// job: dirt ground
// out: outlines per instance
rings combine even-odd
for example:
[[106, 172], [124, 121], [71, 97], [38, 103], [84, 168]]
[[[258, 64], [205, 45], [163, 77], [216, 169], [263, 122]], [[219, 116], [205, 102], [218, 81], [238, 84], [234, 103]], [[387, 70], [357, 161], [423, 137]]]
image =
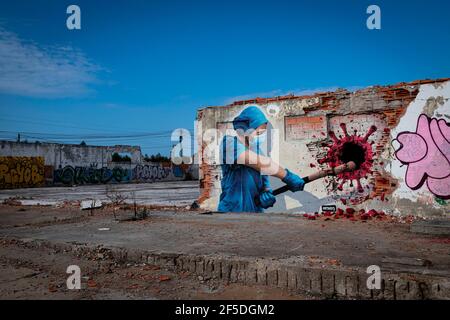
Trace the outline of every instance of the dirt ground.
[[[264, 286], [233, 284], [227, 285], [211, 279], [203, 279], [187, 272], [178, 272], [162, 269], [158, 266], [147, 264], [118, 264], [113, 261], [97, 260], [90, 257], [76, 256], [43, 248], [37, 250], [27, 248], [13, 241], [3, 239], [0, 243], [0, 299], [136, 299], [226, 299], [281, 299], [285, 300], [298, 299], [316, 299], [312, 296], [291, 293], [284, 290]], [[47, 206], [18, 206], [0, 205], [0, 226], [10, 228], [16, 228], [26, 226], [41, 227], [49, 225], [68, 224], [78, 222], [90, 218], [92, 214], [90, 210], [82, 211], [77, 207], [69, 206], [62, 208]], [[68, 275], [65, 268], [70, 265], [78, 265], [81, 270], [81, 290], [67, 290], [66, 282]], [[133, 212], [128, 206], [126, 210], [110, 208], [95, 211], [95, 217], [105, 216], [110, 217], [116, 214], [118, 218], [127, 219], [133, 217]]]
[[[235, 284], [226, 285], [206, 279], [192, 275], [188, 272], [178, 272], [164, 270], [157, 266], [146, 264], [117, 264], [111, 261], [98, 261], [82, 257], [75, 257], [64, 253], [47, 250], [31, 250], [10, 242], [2, 241], [0, 245], [0, 299], [167, 299], [173, 300], [180, 299], [281, 299], [285, 300], [298, 299], [314, 299], [306, 295], [292, 294], [284, 290], [262, 286], [250, 286]], [[67, 266], [74, 264], [80, 266], [82, 279], [80, 290], [68, 290], [66, 284], [66, 280], [69, 275], [65, 273]]]
[[[148, 219], [136, 220], [133, 205], [111, 206], [93, 210], [81, 210], [76, 206], [68, 204], [61, 206], [27, 206], [2, 203], [0, 207], [0, 299], [318, 299], [312, 296], [274, 287], [237, 284], [226, 284], [182, 271], [167, 270], [151, 264], [121, 264], [103, 257], [78, 256], [48, 248], [31, 249], [13, 238], [34, 240], [40, 239], [52, 242], [107, 244], [132, 249], [138, 247], [148, 250], [167, 250], [171, 252], [173, 248], [190, 253], [202, 253], [215, 252], [257, 257], [282, 258], [292, 255], [305, 257], [310, 264], [331, 267], [361, 263], [361, 257], [372, 263], [388, 256], [429, 259], [434, 265], [426, 271], [447, 275], [450, 256], [449, 239], [413, 234], [409, 232], [410, 221], [387, 217], [381, 220], [363, 221], [335, 220], [324, 216], [312, 221], [307, 218], [276, 215], [205, 215], [185, 208], [165, 207], [136, 207], [137, 216], [148, 213]], [[68, 290], [66, 286], [66, 268], [70, 265], [77, 265], [81, 268], [82, 290]]]

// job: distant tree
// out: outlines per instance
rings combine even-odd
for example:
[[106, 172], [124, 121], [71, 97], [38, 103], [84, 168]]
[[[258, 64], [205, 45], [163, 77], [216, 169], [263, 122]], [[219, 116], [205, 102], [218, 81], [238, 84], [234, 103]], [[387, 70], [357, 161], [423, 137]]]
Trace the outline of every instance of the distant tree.
[[151, 155], [150, 157], [146, 154], [145, 153], [144, 159], [145, 161], [152, 162], [170, 162], [170, 159], [168, 157], [164, 156], [159, 153], [155, 154], [157, 155]]
[[81, 141], [80, 145], [82, 146], [86, 146], [87, 145], [85, 141], [83, 141], [85, 140]]
[[131, 158], [127, 155], [123, 155], [123, 156], [116, 152], [112, 154], [112, 162], [131, 162]]

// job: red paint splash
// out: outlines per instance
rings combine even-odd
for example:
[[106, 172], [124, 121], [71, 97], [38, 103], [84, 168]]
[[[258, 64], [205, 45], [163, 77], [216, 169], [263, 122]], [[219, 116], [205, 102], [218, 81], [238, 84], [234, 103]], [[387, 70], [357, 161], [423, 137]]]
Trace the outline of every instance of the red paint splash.
[[334, 143], [326, 146], [329, 148], [326, 157], [318, 160], [319, 164], [327, 163], [332, 168], [340, 165], [349, 161], [354, 161], [357, 165], [357, 169], [350, 172], [344, 172], [336, 176], [340, 182], [338, 186], [338, 190], [343, 190], [343, 185], [348, 181], [350, 182], [350, 186], [353, 187], [353, 181], [356, 181], [357, 188], [358, 192], [363, 192], [364, 190], [359, 179], [367, 177], [367, 175], [372, 173], [371, 169], [373, 164], [373, 157], [372, 142], [368, 142], [368, 138], [377, 130], [376, 126], [372, 125], [364, 136], [359, 136], [356, 129], [353, 135], [348, 135], [346, 124], [341, 122], [340, 126], [345, 136], [338, 138], [333, 131], [329, 131], [329, 134]]

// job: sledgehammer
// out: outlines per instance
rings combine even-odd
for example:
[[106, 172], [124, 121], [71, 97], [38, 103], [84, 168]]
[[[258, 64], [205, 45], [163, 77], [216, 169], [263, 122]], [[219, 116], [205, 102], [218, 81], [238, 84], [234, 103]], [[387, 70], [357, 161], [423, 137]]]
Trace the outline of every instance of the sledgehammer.
[[[347, 163], [337, 166], [336, 167], [318, 171], [310, 175], [303, 178], [305, 184], [316, 180], [327, 176], [333, 176], [337, 175], [341, 173], [355, 170], [357, 166], [355, 162], [351, 161], [347, 162]], [[278, 188], [273, 191], [273, 195], [278, 195], [287, 191], [289, 191], [289, 188], [286, 184], [285, 186]], [[256, 202], [257, 203], [259, 203], [259, 197]]]
[[[335, 176], [341, 173], [355, 170], [357, 166], [355, 162], [351, 161], [350, 161], [346, 163], [332, 168], [330, 168], [323, 170], [318, 171], [310, 175], [303, 178], [305, 184], [316, 180], [327, 176]], [[287, 191], [289, 191], [289, 187], [286, 185], [276, 189], [273, 191], [273, 195], [278, 195]]]

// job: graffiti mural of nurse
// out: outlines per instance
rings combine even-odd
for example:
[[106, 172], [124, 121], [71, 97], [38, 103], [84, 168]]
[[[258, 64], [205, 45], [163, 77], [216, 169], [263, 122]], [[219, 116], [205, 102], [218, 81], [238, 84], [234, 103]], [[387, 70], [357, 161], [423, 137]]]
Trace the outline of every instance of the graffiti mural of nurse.
[[407, 166], [405, 181], [408, 187], [413, 190], [421, 188], [425, 183], [429, 190], [436, 196], [443, 199], [450, 199], [450, 124], [443, 119], [431, 118], [424, 114], [421, 114], [418, 119], [416, 130], [415, 132], [402, 132], [397, 135], [396, 140], [400, 143], [400, 147], [394, 152], [397, 159]]
[[274, 162], [263, 149], [266, 144], [268, 120], [262, 111], [257, 106], [249, 106], [233, 119], [233, 128], [236, 134], [224, 136], [220, 147], [222, 176], [220, 201], [218, 207], [218, 212], [262, 212], [266, 209], [273, 206], [276, 201], [269, 183], [268, 175], [275, 176], [284, 182], [292, 192], [303, 190], [304, 180], [296, 174]]

